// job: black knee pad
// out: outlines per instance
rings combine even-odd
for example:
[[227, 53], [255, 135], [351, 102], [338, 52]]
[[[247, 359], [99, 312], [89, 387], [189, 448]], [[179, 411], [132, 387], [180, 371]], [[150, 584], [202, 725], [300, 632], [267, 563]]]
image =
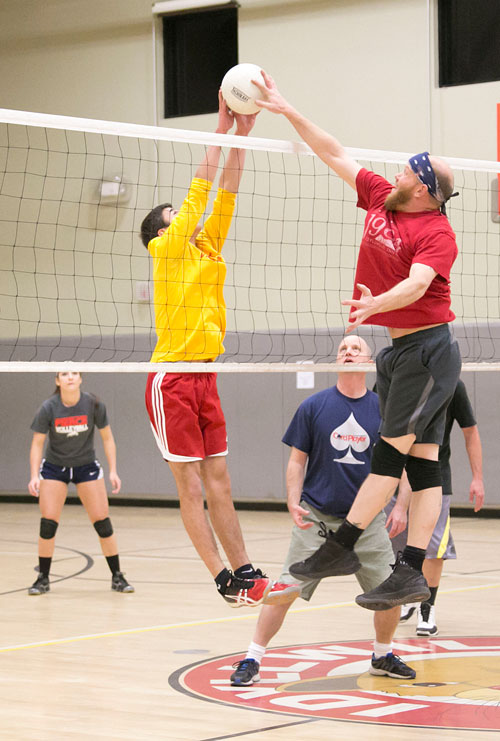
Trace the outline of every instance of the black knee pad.
[[43, 539], [50, 539], [54, 538], [58, 527], [58, 522], [53, 520], [42, 517], [40, 523], [40, 537]]
[[371, 472], [378, 475], [394, 477], [400, 479], [407, 460], [408, 456], [399, 452], [396, 448], [381, 438], [374, 446], [373, 451], [371, 465]]
[[104, 538], [110, 537], [113, 533], [113, 528], [109, 517], [102, 520], [94, 522], [93, 525], [99, 536], [99, 537]]
[[406, 470], [409, 483], [413, 491], [416, 492], [431, 488], [442, 486], [442, 478], [441, 469], [439, 461], [430, 460], [409, 455], [406, 466]]

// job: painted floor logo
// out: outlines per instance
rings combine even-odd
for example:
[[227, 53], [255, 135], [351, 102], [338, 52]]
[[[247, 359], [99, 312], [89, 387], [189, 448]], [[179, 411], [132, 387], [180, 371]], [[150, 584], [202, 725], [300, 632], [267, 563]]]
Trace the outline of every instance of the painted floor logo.
[[222, 657], [182, 668], [169, 679], [173, 687], [198, 697], [260, 710], [347, 721], [471, 730], [500, 730], [500, 637], [455, 637], [451, 638], [403, 640], [394, 644], [394, 651], [418, 673], [414, 680], [373, 676], [367, 671], [372, 649], [371, 640], [294, 646], [269, 650], [260, 668], [261, 682], [249, 687], [232, 687], [229, 680], [233, 663], [245, 657], [239, 654]]

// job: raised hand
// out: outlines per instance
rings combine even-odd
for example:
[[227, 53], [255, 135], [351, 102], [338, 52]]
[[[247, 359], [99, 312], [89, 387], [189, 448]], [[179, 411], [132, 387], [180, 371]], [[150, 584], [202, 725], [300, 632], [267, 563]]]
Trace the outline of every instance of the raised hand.
[[256, 118], [259, 113], [251, 114], [241, 114], [233, 112], [234, 118], [236, 121], [236, 129], [235, 133], [238, 135], [247, 136], [255, 125]]
[[221, 90], [219, 90], [218, 97], [219, 104], [217, 133], [227, 133], [232, 127], [235, 120], [235, 115], [228, 106], [222, 94]]
[[262, 97], [255, 101], [257, 105], [274, 113], [283, 114], [291, 107], [285, 99], [280, 93], [273, 78], [263, 70], [261, 70], [263, 80], [253, 79], [251, 80], [258, 88]]
[[360, 299], [343, 300], [341, 305], [351, 306], [355, 308], [355, 311], [351, 312], [349, 319], [349, 325], [346, 331], [350, 332], [359, 326], [370, 316], [374, 314], [379, 310], [375, 298], [368, 287], [362, 284], [356, 284], [361, 293]]

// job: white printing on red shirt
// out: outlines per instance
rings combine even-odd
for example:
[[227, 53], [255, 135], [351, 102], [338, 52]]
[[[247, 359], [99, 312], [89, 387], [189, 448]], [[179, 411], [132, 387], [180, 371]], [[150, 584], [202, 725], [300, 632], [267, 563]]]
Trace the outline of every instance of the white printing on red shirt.
[[453, 321], [455, 316], [450, 307], [451, 297], [449, 284], [451, 267], [458, 253], [455, 235], [446, 217], [439, 210], [410, 213], [399, 211], [386, 211], [384, 203], [393, 186], [382, 177], [363, 168], [358, 174], [356, 181], [358, 196], [358, 207], [368, 210], [357, 262], [353, 298], [358, 299], [361, 293], [356, 287], [358, 283], [368, 286], [374, 296], [381, 294], [408, 277], [413, 262], [431, 266], [438, 273], [424, 295], [413, 303], [400, 309], [372, 315], [365, 323], [397, 328], [412, 328]]

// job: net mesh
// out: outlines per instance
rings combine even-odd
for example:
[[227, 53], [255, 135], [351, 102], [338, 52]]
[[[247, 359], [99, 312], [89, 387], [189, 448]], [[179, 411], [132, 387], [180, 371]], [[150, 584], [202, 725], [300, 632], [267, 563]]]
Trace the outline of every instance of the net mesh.
[[[156, 342], [149, 255], [138, 236], [141, 221], [151, 208], [162, 201], [181, 205], [196, 168], [210, 143], [224, 144], [220, 167], [235, 137], [112, 124], [0, 110], [0, 362], [148, 362]], [[351, 295], [358, 247], [362, 236], [364, 212], [356, 208], [356, 194], [302, 144], [248, 138], [246, 164], [230, 232], [222, 251], [228, 268], [224, 291], [227, 308], [227, 331], [220, 363], [291, 363], [307, 359], [319, 364], [334, 361], [337, 344], [347, 325], [347, 311], [340, 302]], [[460, 253], [452, 271], [452, 307], [457, 317], [454, 327], [465, 362], [500, 362], [500, 229], [496, 191], [498, 164], [447, 159], [453, 167], [460, 197], [450, 200], [448, 214], [457, 238]], [[392, 181], [408, 154], [349, 150], [361, 163]], [[387, 343], [384, 330], [364, 327], [361, 332], [375, 349]]]

